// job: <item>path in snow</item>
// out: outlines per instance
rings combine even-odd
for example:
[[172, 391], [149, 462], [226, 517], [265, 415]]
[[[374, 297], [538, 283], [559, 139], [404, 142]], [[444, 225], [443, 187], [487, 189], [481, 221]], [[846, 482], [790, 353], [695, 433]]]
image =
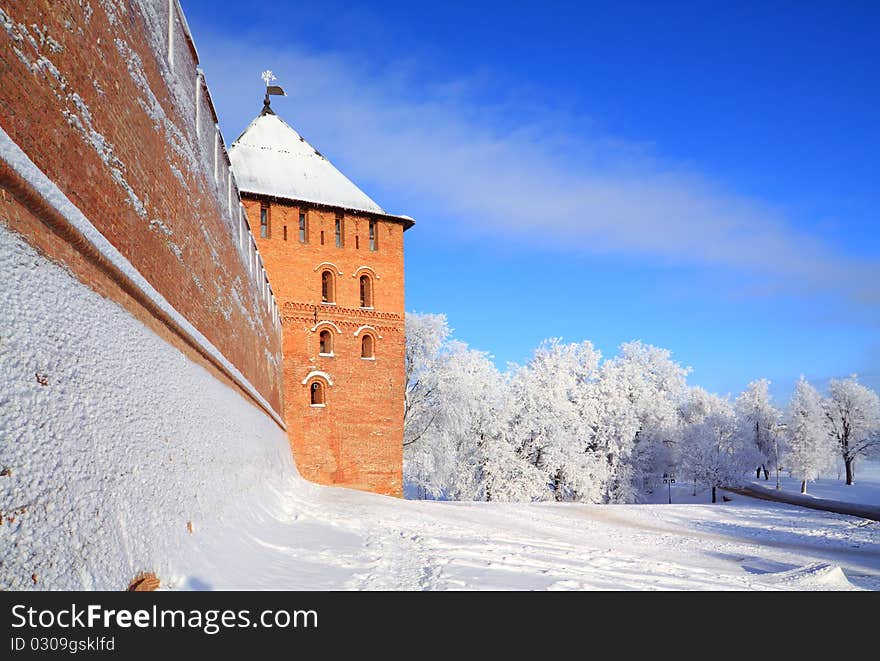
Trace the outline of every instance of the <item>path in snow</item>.
[[758, 484], [753, 484], [741, 487], [729, 487], [722, 489], [729, 492], [764, 500], [791, 504], [809, 508], [864, 518], [876, 522], [880, 522], [880, 506], [870, 505], [818, 498], [810, 495], [795, 494], [787, 491], [771, 489]]

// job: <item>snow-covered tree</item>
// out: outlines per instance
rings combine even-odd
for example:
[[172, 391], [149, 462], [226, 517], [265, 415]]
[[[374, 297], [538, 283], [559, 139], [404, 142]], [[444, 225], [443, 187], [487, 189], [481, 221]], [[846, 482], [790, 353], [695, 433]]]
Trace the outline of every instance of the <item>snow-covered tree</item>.
[[639, 499], [642, 490], [652, 488], [662, 474], [671, 471], [674, 460], [674, 443], [677, 436], [678, 408], [686, 390], [686, 377], [689, 370], [672, 360], [669, 351], [639, 342], [621, 344], [619, 355], [603, 364], [599, 377], [592, 385], [590, 395], [595, 410], [594, 439], [597, 446], [605, 453], [610, 477], [605, 500], [609, 502], [633, 502]]
[[822, 470], [832, 465], [835, 458], [836, 448], [831, 439], [823, 407], [822, 396], [802, 376], [796, 385], [788, 408], [786, 425], [787, 451], [785, 455], [786, 464], [793, 476], [801, 478], [801, 493], [807, 493], [807, 483], [816, 479]]
[[506, 417], [504, 380], [486, 353], [470, 349], [466, 344], [451, 338], [451, 331], [443, 315], [407, 314], [406, 393], [404, 420], [404, 474], [408, 486], [417, 488], [421, 497], [431, 496], [458, 499], [481, 499], [486, 497], [486, 470], [500, 469], [496, 455]]
[[739, 483], [749, 462], [768, 477], [771, 465], [778, 472], [783, 451], [791, 471], [803, 480], [803, 489], [826, 463], [828, 446], [837, 447], [847, 467], [847, 482], [852, 484], [854, 460], [880, 447], [880, 399], [853, 378], [831, 383], [829, 398], [821, 400], [805, 380], [798, 384], [784, 425], [770, 398], [768, 380], [754, 381], [731, 405], [729, 401], [686, 384], [688, 370], [674, 361], [668, 351], [638, 342], [623, 344], [618, 355], [605, 362], [590, 342], [567, 344], [556, 338], [543, 342], [524, 366], [512, 365], [504, 375], [497, 371], [490, 356], [454, 339], [444, 315], [408, 314], [404, 424], [404, 471], [407, 487], [416, 487], [422, 497], [486, 500], [570, 500], [588, 502], [637, 502], [658, 483], [661, 474], [674, 472], [712, 488], [714, 503], [718, 486]]
[[766, 378], [750, 382], [745, 391], [738, 396], [734, 404], [738, 433], [756, 448], [759, 463], [755, 471], [758, 478], [763, 470], [765, 480], [769, 479], [770, 468], [778, 471], [780, 466], [779, 433], [780, 412], [771, 402], [769, 391], [770, 382]]
[[679, 476], [693, 481], [694, 487], [694, 496], [696, 496], [696, 489], [698, 482], [696, 463], [688, 457], [693, 440], [691, 436], [691, 429], [695, 426], [703, 423], [708, 416], [714, 403], [713, 396], [701, 387], [689, 387], [679, 407], [679, 423], [678, 427], [676, 465]]
[[447, 410], [443, 432], [444, 441], [441, 445], [447, 453], [445, 464], [449, 470], [445, 480], [447, 497], [461, 500], [486, 499], [485, 489], [487, 465], [502, 432], [506, 418], [504, 380], [486, 353], [470, 349], [463, 342], [453, 341], [448, 344], [444, 361], [444, 376], [441, 380], [439, 390], [443, 405]]
[[754, 460], [757, 453], [747, 439], [738, 432], [735, 411], [730, 402], [700, 388], [692, 388], [687, 402], [684, 407], [687, 423], [682, 430], [682, 468], [698, 482], [711, 488], [712, 502], [717, 502], [717, 487], [738, 484]]
[[414, 445], [435, 423], [438, 414], [437, 401], [437, 391], [438, 381], [441, 375], [437, 364], [441, 348], [451, 333], [445, 315], [433, 314], [407, 313], [405, 322], [406, 328], [405, 369], [404, 446]]
[[534, 466], [538, 482], [535, 486], [544, 490], [544, 497], [560, 500], [577, 500], [594, 502], [602, 492], [605, 469], [602, 456], [597, 453], [592, 442], [591, 409], [586, 397], [588, 384], [595, 377], [600, 356], [591, 343], [563, 344], [558, 338], [543, 342], [526, 365], [513, 368], [509, 382], [510, 414], [508, 436], [518, 455]]
[[505, 426], [500, 429], [498, 433], [482, 441], [481, 446], [482, 467], [481, 482], [482, 491], [481, 499], [492, 501], [527, 502], [547, 498], [547, 488], [542, 471], [520, 454], [518, 439], [512, 436], [510, 427]]
[[437, 458], [443, 456], [442, 448], [437, 447], [437, 438], [431, 438], [432, 433], [443, 428], [442, 414], [444, 410], [440, 405], [439, 383], [442, 376], [440, 357], [441, 348], [451, 333], [445, 315], [407, 313], [406, 318], [404, 429], [404, 478], [406, 483], [418, 488], [423, 498], [428, 492], [438, 494], [442, 485], [438, 482]]
[[874, 391], [859, 383], [855, 375], [846, 379], [832, 380], [829, 385], [828, 396], [824, 401], [824, 411], [830, 434], [836, 442], [845, 466], [847, 486], [854, 484], [855, 477], [854, 473], [856, 460], [880, 449], [880, 399]]

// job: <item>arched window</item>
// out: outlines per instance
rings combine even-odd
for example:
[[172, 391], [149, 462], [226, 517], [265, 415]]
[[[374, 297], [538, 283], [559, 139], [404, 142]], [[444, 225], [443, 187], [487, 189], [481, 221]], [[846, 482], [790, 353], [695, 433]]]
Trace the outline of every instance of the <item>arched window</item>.
[[374, 342], [373, 337], [369, 334], [363, 334], [361, 341], [361, 358], [374, 358]]
[[372, 279], [367, 275], [360, 275], [360, 307], [365, 308], [369, 308], [373, 307], [373, 302]]
[[333, 355], [333, 340], [331, 332], [325, 329], [320, 332], [319, 337], [319, 353], [322, 355]]
[[321, 288], [322, 302], [335, 302], [334, 281], [332, 271], [324, 270], [321, 275]]
[[311, 406], [325, 406], [324, 384], [317, 380], [312, 382], [309, 389], [310, 391], [310, 402]]

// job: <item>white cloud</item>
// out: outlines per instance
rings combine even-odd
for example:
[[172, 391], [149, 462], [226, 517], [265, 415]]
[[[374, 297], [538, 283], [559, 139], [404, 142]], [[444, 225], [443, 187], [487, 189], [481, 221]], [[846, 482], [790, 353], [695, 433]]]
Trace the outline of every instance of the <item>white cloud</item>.
[[[378, 187], [383, 194], [378, 201], [391, 212], [440, 216], [450, 232], [500, 232], [512, 238], [541, 236], [541, 241], [561, 248], [641, 256], [665, 262], [730, 268], [761, 276], [800, 292], [843, 292], [853, 300], [876, 303], [877, 293], [869, 284], [880, 280], [879, 264], [848, 258], [820, 238], [797, 229], [782, 212], [761, 201], [745, 198], [696, 173], [663, 163], [639, 146], [596, 134], [592, 127], [549, 107], [529, 113], [535, 120], [516, 126], [509, 118], [517, 96], [504, 91], [490, 107], [475, 101], [474, 87], [492, 84], [486, 77], [429, 85], [418, 78], [418, 67], [409, 61], [395, 70], [376, 71], [337, 55], [318, 55], [289, 48], [283, 52], [255, 47], [252, 38], [236, 43], [201, 35], [199, 45], [211, 89], [230, 141], [260, 108], [260, 72], [269, 65], [287, 89], [290, 98], [273, 102], [278, 112], [369, 193]], [[408, 208], [395, 208], [388, 198], [406, 200]]]

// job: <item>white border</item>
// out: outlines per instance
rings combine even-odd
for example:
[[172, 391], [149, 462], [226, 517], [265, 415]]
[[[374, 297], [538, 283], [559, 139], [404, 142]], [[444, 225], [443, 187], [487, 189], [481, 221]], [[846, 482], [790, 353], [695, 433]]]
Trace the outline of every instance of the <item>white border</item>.
[[[373, 335], [374, 333], [378, 339], [383, 339], [381, 335], [378, 333], [377, 329], [370, 325], [361, 325], [353, 334], [356, 338], [362, 331], [367, 330], [372, 331]], [[366, 307], [362, 309], [367, 309]]]
[[352, 277], [357, 277], [361, 271], [369, 271], [372, 276], [377, 280], [381, 279], [379, 275], [375, 271], [372, 267], [366, 265], [362, 265], [353, 272]]
[[334, 386], [333, 382], [330, 376], [325, 372], [317, 370], [311, 370], [305, 378], [301, 383], [302, 385], [306, 385], [310, 379], [315, 377], [319, 377], [325, 380], [329, 386]]
[[335, 329], [338, 334], [342, 334], [343, 332], [335, 323], [329, 320], [321, 320], [314, 325], [309, 331], [314, 332], [323, 325], [328, 325]]

